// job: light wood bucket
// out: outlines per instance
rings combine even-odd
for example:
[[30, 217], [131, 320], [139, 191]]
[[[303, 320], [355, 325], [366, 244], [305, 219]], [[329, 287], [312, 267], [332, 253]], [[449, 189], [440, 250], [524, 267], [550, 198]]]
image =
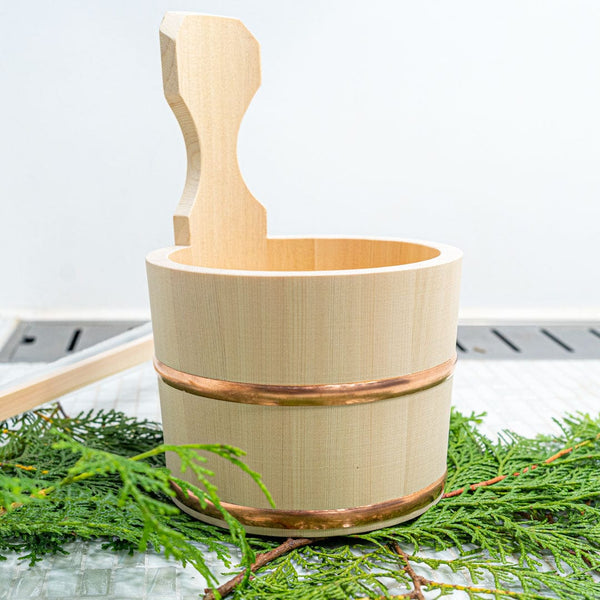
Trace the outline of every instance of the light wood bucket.
[[[175, 246], [151, 252], [146, 259], [165, 442], [170, 443], [224, 443], [244, 449], [248, 466], [261, 474], [276, 503], [274, 510], [249, 476], [219, 457], [208, 458], [224, 505], [252, 534], [319, 537], [361, 532], [394, 524], [416, 517], [440, 499], [444, 485], [458, 306], [461, 252], [447, 245], [403, 240], [325, 237], [317, 238], [267, 238], [265, 210], [246, 189], [234, 158], [240, 121], [259, 83], [258, 43], [238, 20], [168, 12], [160, 28], [166, 96], [180, 122], [188, 151], [188, 179], [175, 219]], [[219, 512], [210, 505], [203, 509], [191, 495], [181, 494], [175, 502], [185, 511], [206, 522], [225, 526]], [[168, 468], [179, 471], [176, 458], [168, 455]]]

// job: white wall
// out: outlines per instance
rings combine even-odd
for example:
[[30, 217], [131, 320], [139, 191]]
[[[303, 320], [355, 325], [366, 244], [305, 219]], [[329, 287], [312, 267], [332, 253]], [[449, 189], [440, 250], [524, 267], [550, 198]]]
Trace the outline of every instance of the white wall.
[[600, 4], [596, 0], [400, 1], [182, 0], [18, 1], [0, 3], [0, 245], [3, 282], [0, 288], [0, 310], [34, 309], [147, 310], [144, 254], [172, 243], [171, 216], [183, 184], [186, 160], [178, 126], [162, 96], [158, 28], [164, 10], [184, 10], [240, 17], [262, 44], [263, 84], [243, 123], [239, 144], [240, 162], [249, 187], [268, 209], [270, 234], [334, 233], [431, 239], [457, 245], [465, 251], [462, 302], [464, 311], [496, 312], [518, 308], [535, 312], [600, 310], [599, 242], [600, 224]]

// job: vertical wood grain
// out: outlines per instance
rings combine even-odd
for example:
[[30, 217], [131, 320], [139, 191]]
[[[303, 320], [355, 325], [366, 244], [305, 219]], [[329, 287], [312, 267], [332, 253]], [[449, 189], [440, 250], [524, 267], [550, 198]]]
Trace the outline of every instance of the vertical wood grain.
[[218, 262], [225, 268], [238, 267], [264, 252], [266, 233], [266, 215], [264, 207], [251, 195], [242, 178], [237, 162], [237, 137], [242, 118], [260, 83], [259, 44], [241, 22], [235, 19], [170, 12], [165, 15], [160, 30], [161, 50], [165, 96], [179, 122], [185, 141], [188, 163], [187, 176], [182, 196], [174, 216], [175, 244], [190, 245], [197, 264]]

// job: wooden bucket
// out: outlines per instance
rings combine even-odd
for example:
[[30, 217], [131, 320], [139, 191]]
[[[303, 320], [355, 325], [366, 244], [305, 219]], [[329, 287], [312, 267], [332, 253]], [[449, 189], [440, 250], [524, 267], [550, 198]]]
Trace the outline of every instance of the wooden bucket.
[[[277, 505], [274, 510], [249, 476], [219, 457], [209, 459], [224, 506], [252, 533], [280, 536], [327, 536], [360, 532], [395, 524], [419, 515], [440, 499], [444, 485], [458, 306], [461, 251], [445, 245], [392, 239], [337, 238], [279, 238], [266, 236], [266, 211], [248, 192], [237, 167], [236, 144], [239, 123], [260, 81], [258, 43], [238, 20], [168, 12], [160, 28], [165, 92], [183, 130], [188, 152], [188, 179], [174, 220], [176, 246], [151, 252], [146, 258], [165, 441], [169, 443], [227, 443], [246, 450], [246, 464], [261, 474]], [[183, 510], [206, 522], [224, 525], [221, 515], [210, 505], [203, 509], [192, 496], [181, 494], [176, 502]], [[168, 456], [168, 467], [178, 472], [176, 457]]]

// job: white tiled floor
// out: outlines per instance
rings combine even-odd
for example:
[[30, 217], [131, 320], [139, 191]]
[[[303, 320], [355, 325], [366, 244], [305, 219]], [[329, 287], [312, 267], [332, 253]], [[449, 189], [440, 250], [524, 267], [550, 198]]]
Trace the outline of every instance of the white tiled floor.
[[[600, 411], [600, 361], [475, 361], [461, 360], [457, 365], [454, 384], [454, 404], [461, 412], [488, 412], [484, 427], [491, 436], [506, 427], [526, 436], [554, 430], [553, 417], [560, 417], [566, 413], [580, 411], [596, 414]], [[96, 544], [73, 544], [69, 556], [50, 558], [31, 569], [13, 557], [0, 565], [0, 600], [28, 598], [77, 598], [132, 599], [173, 600], [196, 598], [206, 583], [192, 568], [185, 569], [153, 553], [131, 557], [106, 553]], [[149, 362], [64, 397], [60, 401], [70, 415], [86, 409], [114, 408], [139, 417], [160, 420], [159, 402], [155, 375]], [[36, 366], [19, 364], [1, 364], [0, 369], [0, 383], [29, 371]], [[219, 567], [212, 556], [212, 565]]]
[[538, 433], [556, 431], [556, 426], [552, 419], [559, 418], [568, 412], [587, 412], [594, 415], [600, 412], [600, 361], [590, 360], [545, 361], [503, 360], [493, 361], [481, 360], [477, 361], [459, 360], [455, 374], [453, 404], [462, 412], [487, 412], [487, 417], [484, 424], [484, 431], [492, 436], [502, 429], [511, 429], [523, 435], [531, 436]]

